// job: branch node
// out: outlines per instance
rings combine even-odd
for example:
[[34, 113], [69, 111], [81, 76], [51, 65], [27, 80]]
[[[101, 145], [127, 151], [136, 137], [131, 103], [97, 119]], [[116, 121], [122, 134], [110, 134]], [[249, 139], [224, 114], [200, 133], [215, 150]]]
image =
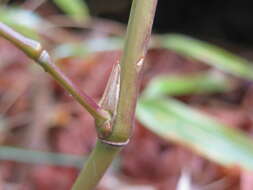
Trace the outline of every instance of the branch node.
[[118, 147], [122, 147], [126, 146], [129, 142], [131, 140], [128, 139], [124, 142], [116, 142], [103, 139], [99, 138], [100, 141], [105, 144]]

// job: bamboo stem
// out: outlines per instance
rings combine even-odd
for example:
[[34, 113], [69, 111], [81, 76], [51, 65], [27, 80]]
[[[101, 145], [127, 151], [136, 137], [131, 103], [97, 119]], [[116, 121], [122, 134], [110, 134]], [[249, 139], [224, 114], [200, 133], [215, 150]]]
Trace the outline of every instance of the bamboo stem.
[[120, 87], [119, 98], [115, 118], [113, 117], [111, 121], [112, 127], [112, 131], [110, 135], [102, 139], [99, 139], [84, 168], [79, 175], [72, 189], [73, 190], [93, 190], [96, 186], [119, 151], [128, 143], [134, 120], [135, 109], [138, 92], [139, 75], [144, 61], [151, 32], [157, 1], [158, 0], [133, 0], [127, 33], [127, 37], [125, 45], [122, 59], [120, 63], [121, 68], [120, 75]]
[[52, 61], [48, 53], [44, 50], [39, 42], [29, 39], [18, 33], [13, 30], [4, 24], [0, 22], [0, 35], [14, 44], [32, 59], [39, 63], [39, 65], [55, 79], [67, 92], [73, 96], [73, 98], [81, 104], [95, 119], [98, 125], [102, 125], [106, 121], [110, 119], [109, 114], [104, 110], [90, 97], [83, 92], [67, 77], [61, 71]]
[[116, 142], [123, 142], [127, 141], [130, 136], [134, 120], [135, 110], [139, 87], [140, 72], [142, 68], [147, 49], [153, 23], [157, 2], [157, 0], [134, 0], [133, 3], [128, 26], [126, 42], [124, 48], [124, 53], [120, 63], [121, 67], [120, 84], [120, 89], [119, 100], [117, 110], [117, 114], [113, 128], [112, 135], [107, 139]]
[[121, 149], [121, 147], [113, 146], [106, 144], [102, 142], [98, 139], [96, 145], [88, 159], [85, 163], [85, 165], [81, 172], [80, 172], [79, 176], [76, 181], [72, 188], [72, 190], [91, 190], [95, 188], [100, 180], [115, 157]]

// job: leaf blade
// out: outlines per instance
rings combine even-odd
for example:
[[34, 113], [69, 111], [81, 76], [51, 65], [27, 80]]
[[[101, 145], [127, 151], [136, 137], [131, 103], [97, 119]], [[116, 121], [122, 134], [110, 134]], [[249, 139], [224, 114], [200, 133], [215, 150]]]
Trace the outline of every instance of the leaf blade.
[[0, 21], [12, 27], [16, 30], [24, 35], [36, 40], [38, 40], [39, 39], [38, 30], [40, 27], [42, 23], [44, 23], [43, 19], [40, 17], [35, 13], [30, 11], [12, 7], [6, 8], [0, 7]]
[[57, 6], [71, 17], [76, 20], [78, 21], [82, 21], [87, 19], [89, 17], [89, 13], [88, 8], [84, 1], [80, 0], [54, 0], [54, 2]]
[[233, 89], [235, 85], [230, 78], [222, 74], [217, 72], [210, 71], [208, 72], [204, 72], [185, 75], [169, 75], [171, 76], [165, 75], [159, 76], [152, 79], [147, 87], [142, 94], [143, 96], [148, 97], [156, 97], [166, 95], [170, 95], [175, 96], [179, 95], [200, 94], [215, 93], [224, 92]]
[[150, 130], [162, 137], [170, 141], [184, 145], [211, 160], [223, 165], [223, 166], [228, 167], [238, 166], [244, 169], [248, 169], [253, 170], [253, 141], [239, 130], [233, 129], [221, 124], [214, 120], [182, 104], [175, 100], [169, 99], [149, 99], [141, 98], [137, 107], [137, 117], [141, 123], [145, 125]]
[[171, 35], [166, 35], [160, 38], [160, 42], [163, 47], [177, 52], [183, 55], [185, 55], [201, 61], [210, 65], [218, 68], [224, 71], [246, 79], [253, 80], [253, 76], [252, 73], [253, 67], [250, 62], [245, 59], [235, 55], [221, 48], [216, 46], [187, 36], [176, 34], [169, 34]]

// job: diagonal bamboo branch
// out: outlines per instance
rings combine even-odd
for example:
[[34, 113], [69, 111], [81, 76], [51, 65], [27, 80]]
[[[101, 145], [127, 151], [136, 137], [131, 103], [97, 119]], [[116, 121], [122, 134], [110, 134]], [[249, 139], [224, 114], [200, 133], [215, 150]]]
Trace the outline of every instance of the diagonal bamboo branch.
[[46, 50], [44, 50], [40, 43], [25, 37], [4, 24], [0, 22], [0, 35], [11, 42], [15, 45], [31, 58], [35, 61], [47, 72], [70, 94], [72, 95], [74, 99], [80, 103], [94, 118], [96, 120], [97, 126], [102, 126], [106, 121], [110, 119], [109, 114], [104, 110], [90, 97], [83, 92], [69, 79], [64, 75], [61, 71], [52, 61], [49, 55]]

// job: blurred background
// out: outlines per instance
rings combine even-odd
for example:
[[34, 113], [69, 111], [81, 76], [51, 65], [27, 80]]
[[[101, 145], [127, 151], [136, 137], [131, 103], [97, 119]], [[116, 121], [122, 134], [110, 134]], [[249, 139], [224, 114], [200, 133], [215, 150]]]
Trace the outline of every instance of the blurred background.
[[[230, 1], [208, 1], [204, 2], [183, 0], [173, 1], [159, 0], [157, 10], [154, 26], [154, 31], [159, 33], [178, 32], [193, 35], [197, 37], [202, 36], [206, 38], [216, 38], [237, 43], [251, 45], [253, 39], [250, 34], [252, 33], [253, 27], [250, 23], [250, 19], [253, 14], [251, 10], [250, 2], [243, 0], [239, 2], [234, 0]], [[131, 4], [131, 0], [121, 0], [123, 1], [111, 0], [106, 1], [100, 0], [86, 0], [89, 12], [92, 16], [100, 18], [105, 18], [125, 24], [127, 23]], [[41, 12], [47, 16], [57, 14], [64, 13], [53, 3], [44, 3], [40, 5], [42, 1], [44, 0], [39, 0], [35, 2], [31, 0], [2, 0], [2, 2], [9, 2], [10, 5], [22, 5], [24, 2], [27, 8], [33, 8], [39, 5], [41, 6], [36, 11]]]
[[[146, 58], [134, 132], [130, 142], [113, 164], [99, 185], [97, 190], [253, 190], [253, 119], [252, 115], [253, 75], [253, 46], [253, 25], [250, 20], [253, 14], [249, 1], [192, 1], [180, 0], [174, 1], [158, 0], [158, 4], [150, 47]], [[0, 37], [0, 190], [69, 190], [93, 147], [96, 140], [96, 134], [92, 117], [61, 88], [51, 77], [13, 45]], [[10, 26], [24, 35], [41, 42], [50, 53], [58, 67], [88, 94], [98, 101], [101, 97], [113, 65], [118, 63], [121, 55], [129, 13], [132, 0], [70, 0], [0, 0], [0, 21]]]
[[[253, 29], [250, 23], [250, 19], [252, 15], [251, 7], [248, 1], [243, 0], [239, 2], [237, 1], [205, 1], [205, 2], [181, 0], [175, 1], [159, 0], [158, 5], [154, 26], [154, 31], [159, 33], [178, 32], [204, 38], [216, 38], [239, 43], [251, 45], [252, 42], [251, 33]], [[122, 22], [127, 23], [131, 0], [124, 0], [120, 2], [116, 0], [111, 0], [106, 2], [102, 0], [87, 0], [92, 15], [104, 18], [106, 18]]]

